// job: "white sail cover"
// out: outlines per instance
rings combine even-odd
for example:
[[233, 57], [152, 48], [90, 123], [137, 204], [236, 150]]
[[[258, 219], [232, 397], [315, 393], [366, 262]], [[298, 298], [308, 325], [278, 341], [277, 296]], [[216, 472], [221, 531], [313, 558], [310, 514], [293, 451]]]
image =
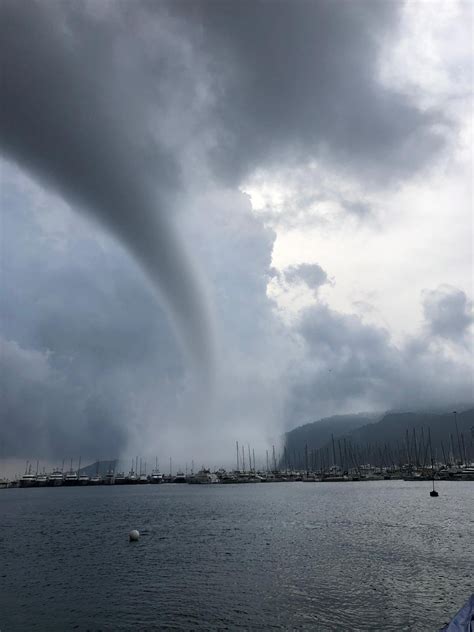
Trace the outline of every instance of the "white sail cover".
[[472, 594], [470, 598], [462, 608], [457, 613], [450, 623], [439, 632], [474, 632], [474, 594]]

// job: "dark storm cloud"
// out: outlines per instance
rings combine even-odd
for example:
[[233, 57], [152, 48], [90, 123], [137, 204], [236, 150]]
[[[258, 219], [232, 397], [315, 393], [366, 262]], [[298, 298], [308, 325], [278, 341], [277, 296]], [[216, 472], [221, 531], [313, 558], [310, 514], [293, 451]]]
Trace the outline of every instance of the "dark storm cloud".
[[[61, 3], [11, 2], [7, 0], [1, 4], [2, 107], [1, 144], [6, 154], [60, 191], [69, 201], [85, 209], [105, 225], [123, 242], [149, 275], [162, 297], [203, 388], [208, 388], [212, 377], [213, 356], [211, 327], [206, 304], [186, 252], [176, 234], [169, 217], [173, 209], [171, 193], [177, 190], [179, 175], [173, 155], [154, 138], [149, 99], [148, 82], [151, 78], [141, 71], [141, 54], [127, 30], [132, 21], [123, 5], [115, 4], [106, 21], [93, 14], [94, 6], [83, 3]], [[161, 74], [164, 84], [172, 69], [171, 51], [160, 51]]]
[[[398, 26], [396, 3], [364, 2], [224, 2], [111, 4], [100, 7], [84, 3], [21, 3], [8, 1], [2, 2], [2, 54], [3, 64], [2, 147], [11, 157], [60, 190], [70, 200], [92, 213], [123, 241], [159, 287], [174, 323], [199, 369], [212, 366], [210, 322], [197, 280], [169, 220], [174, 196], [179, 189], [179, 156], [164, 139], [170, 132], [157, 124], [174, 90], [178, 93], [177, 119], [182, 121], [198, 99], [197, 87], [208, 94], [204, 136], [216, 171], [236, 182], [257, 165], [318, 156], [356, 171], [386, 176], [412, 172], [440, 144], [431, 127], [441, 118], [419, 110], [377, 83], [377, 59], [380, 41]], [[175, 38], [192, 48], [194, 64], [181, 63], [174, 43], [159, 32], [150, 37], [141, 26], [146, 22], [161, 24], [171, 21]]]
[[435, 132], [434, 125], [445, 123], [440, 112], [422, 112], [400, 95], [382, 86], [378, 79], [378, 67], [381, 44], [397, 32], [400, 3], [375, 1], [335, 2], [331, 0], [256, 2], [199, 1], [191, 3], [175, 3], [171, 5], [191, 27], [190, 32], [195, 44], [208, 58], [215, 100], [214, 124], [217, 128], [214, 165], [225, 177], [237, 182], [257, 166], [279, 164], [294, 160], [304, 161], [316, 157], [328, 161], [339, 169], [346, 169], [360, 176], [387, 181], [408, 174], [425, 164], [442, 145], [441, 137]]

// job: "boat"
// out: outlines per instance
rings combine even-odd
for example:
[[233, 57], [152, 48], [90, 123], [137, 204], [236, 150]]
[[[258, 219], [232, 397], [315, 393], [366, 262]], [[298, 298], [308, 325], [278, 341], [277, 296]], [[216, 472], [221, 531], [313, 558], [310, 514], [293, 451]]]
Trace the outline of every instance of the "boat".
[[187, 481], [187, 479], [184, 473], [182, 472], [177, 472], [176, 476], [174, 477], [172, 482], [175, 483], [186, 483]]
[[109, 469], [104, 479], [103, 478], [103, 483], [109, 485], [115, 484], [115, 476], [114, 472], [110, 469]]
[[431, 491], [430, 492], [430, 497], [438, 497], [439, 495], [437, 491], [435, 489], [435, 485], [434, 483], [435, 479], [435, 475], [434, 462], [432, 454], [431, 437], [430, 429], [429, 428], [428, 435], [429, 442], [430, 456], [431, 463], [432, 479], [433, 487]]
[[210, 470], [203, 468], [196, 474], [188, 478], [187, 482], [191, 484], [212, 484], [219, 483], [219, 479], [216, 474], [210, 472]]
[[160, 469], [155, 468], [154, 470], [153, 468], [150, 478], [150, 483], [157, 484], [161, 484], [163, 481], [163, 474], [158, 470]]
[[66, 473], [66, 474], [64, 478], [63, 484], [67, 486], [72, 486], [77, 484], [78, 482], [78, 477], [77, 472], [71, 470]]
[[36, 477], [36, 481], [37, 485], [38, 486], [42, 487], [47, 485], [48, 483], [48, 478], [46, 474], [41, 474]]
[[138, 482], [138, 477], [136, 473], [135, 473], [133, 469], [131, 469], [128, 474], [125, 478], [120, 480], [118, 484], [137, 484]]
[[471, 632], [474, 628], [474, 592], [464, 605], [456, 614], [447, 626], [441, 629], [440, 632]]
[[20, 478], [19, 485], [21, 487], [32, 487], [36, 486], [37, 482], [36, 481], [36, 475], [31, 473], [31, 471], [30, 471], [26, 473]]
[[120, 472], [116, 474], [115, 479], [115, 484], [118, 485], [123, 485], [127, 483], [127, 478], [123, 472]]
[[48, 476], [48, 486], [59, 486], [63, 484], [64, 476], [62, 470], [56, 469], [54, 469], [52, 473]]
[[77, 484], [78, 483], [80, 467], [80, 458], [79, 461], [79, 465], [77, 471], [73, 470], [73, 460], [71, 457], [70, 468], [70, 469], [66, 474], [64, 478], [63, 484], [67, 486], [72, 486]]

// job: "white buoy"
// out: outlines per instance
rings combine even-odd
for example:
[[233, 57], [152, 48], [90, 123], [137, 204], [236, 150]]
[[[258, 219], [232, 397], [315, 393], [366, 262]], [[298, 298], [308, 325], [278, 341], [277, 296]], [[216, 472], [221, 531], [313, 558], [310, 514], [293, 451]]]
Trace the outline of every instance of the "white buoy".
[[140, 536], [139, 531], [134, 529], [135, 530], [131, 530], [129, 534], [129, 540], [130, 542], [134, 541], [138, 541], [139, 537]]

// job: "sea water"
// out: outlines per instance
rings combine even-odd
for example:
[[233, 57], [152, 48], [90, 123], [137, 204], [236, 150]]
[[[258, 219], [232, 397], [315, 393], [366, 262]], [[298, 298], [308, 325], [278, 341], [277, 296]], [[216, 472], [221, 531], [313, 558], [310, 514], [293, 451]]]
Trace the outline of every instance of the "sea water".
[[[0, 490], [0, 628], [2, 632], [88, 630], [94, 631], [183, 630], [325, 630], [434, 631], [447, 622], [469, 597], [474, 585], [474, 482], [439, 482], [439, 498], [430, 498], [430, 482], [383, 481], [344, 483], [267, 483], [239, 485], [162, 485], [21, 489]], [[130, 544], [127, 533], [133, 528], [140, 530], [140, 541]]]

